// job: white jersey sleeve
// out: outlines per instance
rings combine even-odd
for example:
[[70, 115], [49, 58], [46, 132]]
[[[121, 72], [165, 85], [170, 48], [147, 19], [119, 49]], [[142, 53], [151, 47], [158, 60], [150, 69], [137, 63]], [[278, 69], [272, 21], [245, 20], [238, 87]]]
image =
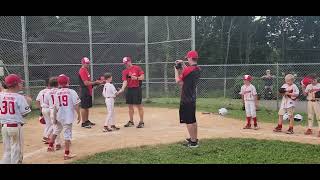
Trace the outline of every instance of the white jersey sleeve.
[[241, 89], [239, 94], [242, 95], [244, 95], [244, 87], [245, 89], [244, 85], [240, 87], [242, 88]]
[[293, 94], [297, 96], [298, 96], [300, 92], [299, 93], [299, 88], [295, 85], [297, 84], [293, 84]]
[[102, 93], [103, 97], [105, 97], [106, 99], [107, 95], [107, 84], [105, 84], [103, 88], [103, 92]]
[[19, 109], [20, 114], [23, 116], [31, 112], [31, 110], [29, 104], [28, 105], [27, 101], [24, 96], [18, 96], [17, 101], [17, 102]]
[[307, 85], [307, 87], [305, 89], [305, 93], [309, 93], [310, 90], [312, 90], [312, 84], [311, 84]]
[[36, 101], [41, 101], [41, 98], [43, 98], [43, 90], [41, 90], [38, 94], [36, 98]]
[[114, 95], [118, 92], [117, 91], [114, 85], [112, 84], [111, 83], [112, 92]]
[[255, 86], [251, 85], [252, 89], [252, 93], [254, 96], [258, 94], [257, 93]]
[[77, 91], [75, 91], [71, 89], [70, 88], [70, 93], [72, 101], [74, 106], [80, 103], [81, 100], [80, 99], [77, 93], [75, 92]]

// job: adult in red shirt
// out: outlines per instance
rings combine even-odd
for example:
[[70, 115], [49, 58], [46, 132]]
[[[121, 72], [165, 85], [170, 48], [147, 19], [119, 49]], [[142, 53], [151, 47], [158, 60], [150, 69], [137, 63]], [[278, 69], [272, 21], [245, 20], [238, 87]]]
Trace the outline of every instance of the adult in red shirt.
[[129, 57], [124, 57], [123, 59], [123, 63], [126, 67], [126, 69], [122, 71], [122, 76], [123, 84], [121, 90], [118, 92], [121, 93], [127, 88], [126, 97], [126, 104], [128, 104], [129, 110], [129, 117], [130, 119], [127, 124], [124, 125], [124, 127], [130, 127], [134, 126], [133, 115], [134, 117], [134, 106], [137, 106], [138, 108], [140, 119], [140, 121], [136, 128], [143, 128], [144, 126], [144, 120], [143, 122], [144, 112], [142, 102], [142, 90], [141, 86], [142, 82], [144, 79], [144, 72], [141, 67], [132, 64], [132, 59]]
[[98, 85], [102, 82], [98, 80], [96, 81], [91, 81], [91, 77], [88, 70], [90, 64], [90, 60], [86, 57], [83, 57], [81, 61], [82, 66], [79, 71], [79, 80], [80, 88], [81, 108], [81, 116], [82, 122], [81, 127], [88, 128], [92, 128], [90, 127], [96, 124], [94, 123], [92, 123], [89, 119], [89, 108], [93, 107], [92, 106], [92, 92], [93, 86]]

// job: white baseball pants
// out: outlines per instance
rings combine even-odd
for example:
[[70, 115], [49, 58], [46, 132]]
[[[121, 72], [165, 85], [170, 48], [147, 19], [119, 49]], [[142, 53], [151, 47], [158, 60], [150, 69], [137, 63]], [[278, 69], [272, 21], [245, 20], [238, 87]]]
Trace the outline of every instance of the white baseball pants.
[[2, 162], [4, 164], [21, 164], [23, 159], [23, 143], [24, 145], [23, 137], [23, 133], [21, 125], [18, 125], [18, 127], [7, 127], [7, 125], [5, 123], [2, 128], [2, 133], [4, 152]]
[[256, 116], [256, 110], [255, 101], [245, 101], [245, 106], [246, 116], [249, 117], [255, 118]]
[[114, 116], [115, 118], [114, 105], [114, 98], [106, 98], [105, 101], [107, 109], [107, 115], [104, 126], [108, 126], [115, 125], [115, 121]]
[[45, 137], [49, 137], [49, 136], [53, 131], [53, 127], [50, 116], [50, 109], [48, 108], [42, 108], [42, 113], [46, 124], [45, 125], [43, 136]]
[[72, 124], [62, 124], [61, 122], [57, 121], [57, 124], [54, 125], [54, 130], [53, 134], [57, 135], [57, 137], [60, 136], [60, 135], [63, 129], [64, 131], [64, 140], [70, 140], [71, 142], [72, 138]]

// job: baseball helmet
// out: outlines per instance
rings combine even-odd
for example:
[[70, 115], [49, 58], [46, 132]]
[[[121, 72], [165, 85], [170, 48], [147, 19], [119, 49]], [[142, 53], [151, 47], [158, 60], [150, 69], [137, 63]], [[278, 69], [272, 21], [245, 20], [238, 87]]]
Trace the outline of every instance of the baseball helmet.
[[219, 114], [223, 116], [225, 116], [228, 112], [229, 111], [225, 108], [220, 108], [219, 110]]
[[286, 121], [289, 119], [289, 114], [287, 113], [286, 112], [283, 116], [283, 120]]
[[294, 121], [299, 122], [303, 120], [303, 116], [299, 114], [296, 114], [294, 117]]

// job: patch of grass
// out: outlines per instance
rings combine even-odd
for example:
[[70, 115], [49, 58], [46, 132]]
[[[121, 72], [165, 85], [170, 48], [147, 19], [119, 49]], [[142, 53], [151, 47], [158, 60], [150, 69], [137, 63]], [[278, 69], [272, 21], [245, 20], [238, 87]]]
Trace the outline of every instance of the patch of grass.
[[[240, 109], [242, 106], [242, 101], [239, 99], [214, 98], [213, 98], [198, 98], [197, 101], [197, 111], [218, 113], [218, 109], [222, 108], [223, 107], [228, 109], [228, 113], [227, 117], [244, 120], [245, 118], [245, 112]], [[179, 108], [180, 100], [179, 98], [154, 98], [147, 101], [149, 102], [144, 104], [146, 105], [144, 106], [155, 107]], [[273, 123], [277, 123], [278, 119], [278, 111], [275, 111], [267, 109], [263, 107], [260, 107], [260, 109], [257, 113], [258, 121]], [[301, 122], [297, 122], [294, 124], [300, 124], [304, 126], [307, 124], [307, 120], [306, 122], [307, 117], [306, 113], [304, 113], [296, 112], [304, 116], [304, 120]]]
[[120, 164], [124, 163], [137, 164], [189, 164], [193, 163], [206, 164], [231, 164], [265, 164], [270, 163], [274, 164], [283, 163], [295, 164], [306, 163], [320, 163], [320, 156], [318, 156], [320, 145], [315, 145], [269, 140], [244, 139], [236, 138], [230, 138], [228, 139], [213, 139], [201, 140], [199, 148], [192, 149], [184, 147], [179, 143], [170, 144], [166, 145], [146, 146], [134, 148], [119, 149], [97, 154], [74, 162], [72, 163], [81, 164]]

